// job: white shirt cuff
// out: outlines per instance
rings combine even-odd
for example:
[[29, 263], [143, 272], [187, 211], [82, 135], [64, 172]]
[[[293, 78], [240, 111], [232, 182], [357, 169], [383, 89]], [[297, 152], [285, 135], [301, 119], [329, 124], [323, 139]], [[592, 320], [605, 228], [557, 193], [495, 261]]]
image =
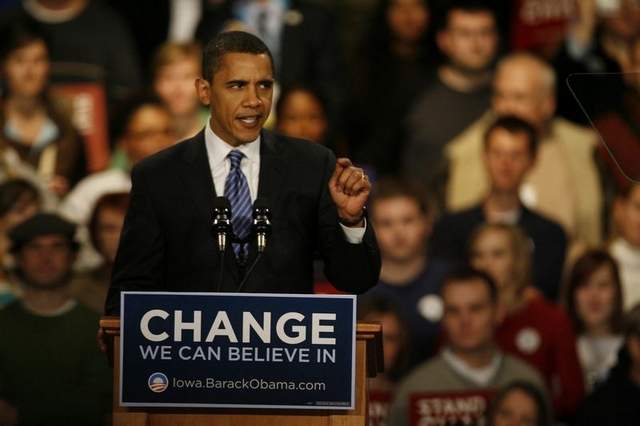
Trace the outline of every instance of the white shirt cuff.
[[344, 233], [346, 239], [348, 243], [355, 244], [359, 244], [362, 242], [366, 229], [367, 225], [366, 218], [364, 218], [364, 227], [348, 227], [340, 223], [340, 225]]

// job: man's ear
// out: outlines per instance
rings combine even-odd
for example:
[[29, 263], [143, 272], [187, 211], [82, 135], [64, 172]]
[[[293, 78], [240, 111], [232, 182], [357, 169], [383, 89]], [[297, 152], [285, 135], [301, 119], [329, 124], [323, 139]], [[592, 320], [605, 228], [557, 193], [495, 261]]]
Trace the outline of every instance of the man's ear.
[[195, 80], [195, 88], [201, 103], [206, 106], [210, 105], [210, 83], [206, 80], [200, 77]]

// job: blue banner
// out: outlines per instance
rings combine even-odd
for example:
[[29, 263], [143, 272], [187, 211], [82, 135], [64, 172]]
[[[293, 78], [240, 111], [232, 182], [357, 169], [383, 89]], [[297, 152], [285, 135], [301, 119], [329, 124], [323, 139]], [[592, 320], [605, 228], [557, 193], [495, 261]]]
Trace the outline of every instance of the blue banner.
[[200, 293], [123, 292], [121, 303], [121, 345], [120, 402], [121, 406], [327, 409], [355, 409], [355, 296]]

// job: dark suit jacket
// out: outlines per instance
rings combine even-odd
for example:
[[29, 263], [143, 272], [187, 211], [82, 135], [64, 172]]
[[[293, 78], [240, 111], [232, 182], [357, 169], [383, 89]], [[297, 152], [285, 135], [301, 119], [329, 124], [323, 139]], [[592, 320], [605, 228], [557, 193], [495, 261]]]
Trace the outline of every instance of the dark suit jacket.
[[[212, 230], [212, 204], [216, 195], [207, 156], [203, 131], [196, 136], [148, 158], [134, 167], [132, 174], [133, 187], [106, 303], [106, 314], [119, 314], [120, 290], [157, 291], [215, 291], [220, 286], [221, 291], [232, 292], [237, 290], [243, 276], [229, 244], [222, 264]], [[362, 244], [348, 244], [338, 221], [337, 211], [328, 191], [328, 181], [335, 167], [335, 158], [331, 151], [320, 145], [287, 138], [263, 130], [260, 149], [261, 161], [259, 179], [258, 197], [268, 200], [272, 213], [272, 232], [266, 250], [241, 291], [249, 292], [290, 293], [312, 293], [312, 263], [314, 253], [319, 252], [325, 261], [325, 273], [334, 286], [343, 291], [362, 293], [377, 283], [380, 267], [380, 258], [373, 229], [368, 223]], [[255, 243], [250, 244], [249, 265], [257, 254]], [[224, 269], [222, 283], [219, 278], [222, 265]]]
[[[522, 206], [518, 224], [531, 239], [534, 246], [532, 264], [534, 284], [550, 300], [555, 301], [558, 297], [567, 246], [567, 238], [561, 226], [550, 220]], [[435, 256], [462, 262], [468, 260], [468, 247], [469, 239], [475, 228], [486, 222], [482, 206], [478, 206], [455, 213], [445, 215], [436, 223], [430, 245], [430, 252]]]

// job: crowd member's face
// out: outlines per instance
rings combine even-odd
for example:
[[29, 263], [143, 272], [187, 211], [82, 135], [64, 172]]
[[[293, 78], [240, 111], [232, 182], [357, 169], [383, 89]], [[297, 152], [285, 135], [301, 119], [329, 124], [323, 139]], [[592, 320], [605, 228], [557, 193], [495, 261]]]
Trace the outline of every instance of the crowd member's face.
[[47, 48], [43, 41], [34, 41], [21, 48], [15, 50], [9, 54], [4, 63], [4, 70], [8, 86], [9, 92], [16, 96], [31, 97], [35, 97], [42, 93], [45, 88], [48, 78], [50, 66]]
[[202, 79], [198, 79], [197, 86], [200, 99], [204, 104], [210, 105], [211, 113], [211, 118], [210, 122], [213, 132], [230, 145], [235, 146], [251, 142], [257, 139], [264, 123], [267, 119], [271, 108], [274, 81], [271, 61], [267, 54], [226, 53], [222, 58], [219, 68], [214, 74], [210, 83]]
[[486, 284], [480, 279], [476, 279], [468, 281], [451, 283], [443, 288], [442, 295], [444, 310], [443, 321], [442, 323], [448, 337], [448, 342], [455, 351], [465, 352], [469, 353], [485, 349], [491, 344], [496, 323], [496, 307], [491, 299], [489, 290]]
[[492, 422], [492, 426], [536, 426], [538, 423], [538, 415], [536, 403], [529, 395], [518, 389], [514, 389], [506, 395], [497, 408]]
[[514, 115], [528, 122], [538, 129], [543, 129], [548, 121], [552, 118], [555, 108], [555, 102], [553, 94], [543, 80], [541, 67], [532, 61], [523, 60], [506, 63], [498, 68], [494, 81], [494, 90], [492, 102], [494, 111], [499, 115]]
[[106, 259], [109, 264], [113, 264], [115, 260], [116, 255], [122, 229], [124, 224], [125, 212], [119, 209], [106, 207], [99, 212], [97, 220], [97, 238], [100, 246], [99, 249]]
[[376, 230], [376, 234], [382, 257], [387, 260], [398, 262], [404, 262], [424, 254], [426, 240], [431, 228], [429, 219], [420, 209], [417, 202], [408, 197], [393, 197], [391, 198], [377, 200], [372, 207], [372, 219]]
[[281, 114], [278, 118], [278, 130], [285, 135], [315, 142], [321, 142], [325, 134], [328, 125], [324, 110], [320, 102], [311, 94], [305, 91], [294, 91], [288, 95], [282, 109]]
[[158, 71], [154, 85], [155, 90], [158, 95], [163, 101], [174, 116], [183, 116], [193, 114], [199, 108], [199, 102], [197, 93], [194, 87], [194, 83], [200, 74], [200, 66], [199, 61], [193, 58], [185, 57], [183, 60], [164, 66]]
[[395, 39], [405, 43], [415, 43], [419, 41], [427, 29], [429, 21], [429, 12], [423, 0], [391, 0], [390, 5], [387, 11], [387, 21], [392, 35]]
[[507, 233], [496, 230], [489, 229], [481, 233], [476, 239], [471, 249], [471, 263], [474, 268], [481, 270], [490, 275], [495, 281], [498, 288], [502, 289], [513, 284], [514, 268], [515, 263], [514, 254]]
[[640, 247], [640, 185], [634, 185], [630, 192], [628, 198], [620, 201], [618, 212], [620, 230], [623, 237], [627, 242], [636, 247]]
[[367, 316], [366, 321], [376, 321], [381, 323], [383, 335], [383, 347], [384, 365], [387, 370], [396, 364], [402, 345], [402, 333], [401, 326], [397, 318], [393, 314], [374, 314]]
[[498, 38], [493, 14], [486, 12], [468, 12], [460, 10], [453, 10], [449, 14], [447, 27], [438, 34], [438, 45], [449, 60], [451, 64], [466, 72], [478, 72], [486, 70], [491, 64], [497, 52]]
[[134, 164], [151, 155], [174, 144], [175, 142], [175, 134], [173, 130], [171, 117], [167, 110], [155, 105], [144, 105], [134, 112], [129, 122], [126, 134], [123, 139], [123, 146], [131, 163]]
[[484, 160], [491, 182], [492, 188], [500, 192], [517, 192], [528, 171], [530, 170], [533, 164], [533, 155], [529, 149], [529, 143], [527, 135], [523, 133], [513, 133], [501, 128], [496, 128], [489, 136], [484, 155]]
[[603, 264], [593, 272], [586, 282], [575, 291], [575, 300], [576, 312], [584, 324], [587, 331], [608, 326], [613, 313], [616, 299], [616, 289], [613, 271], [610, 264]]
[[75, 254], [66, 238], [60, 235], [51, 234], [39, 236], [22, 246], [16, 258], [19, 267], [26, 282], [32, 287], [43, 289], [50, 289], [58, 287], [64, 284], [70, 273], [75, 258]]

